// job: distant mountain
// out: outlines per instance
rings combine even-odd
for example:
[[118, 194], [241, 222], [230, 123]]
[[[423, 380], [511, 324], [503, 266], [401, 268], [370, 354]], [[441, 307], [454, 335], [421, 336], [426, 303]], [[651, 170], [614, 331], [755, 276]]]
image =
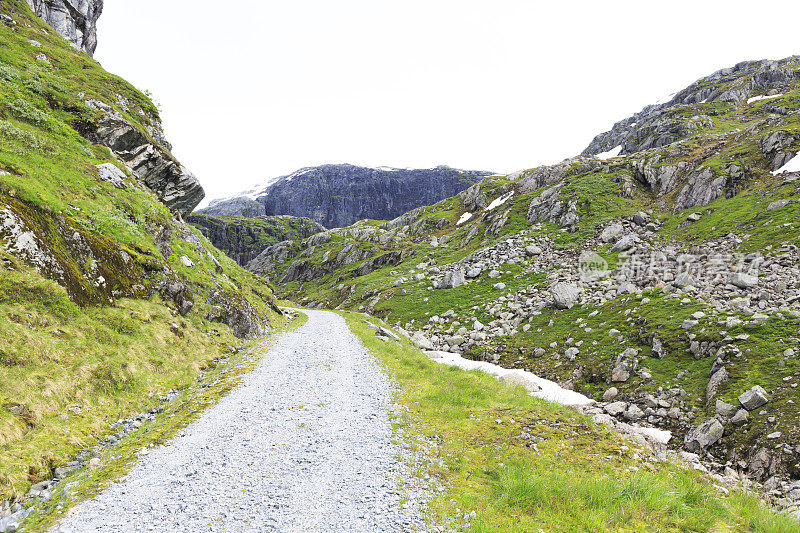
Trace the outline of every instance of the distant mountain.
[[255, 188], [226, 198], [212, 201], [209, 207], [198, 212], [209, 215], [249, 217], [283, 215], [308, 218], [328, 228], [343, 227], [363, 219], [389, 220], [418, 207], [430, 205], [459, 193], [493, 173], [489, 172], [460, 170], [442, 166], [430, 169], [403, 169], [388, 167], [369, 168], [343, 164], [303, 168], [289, 175], [270, 180]]

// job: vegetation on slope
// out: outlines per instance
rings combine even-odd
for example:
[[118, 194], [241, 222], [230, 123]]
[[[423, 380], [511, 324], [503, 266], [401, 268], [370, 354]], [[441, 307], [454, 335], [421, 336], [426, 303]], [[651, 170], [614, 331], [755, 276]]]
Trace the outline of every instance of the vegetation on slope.
[[573, 410], [530, 397], [522, 387], [509, 386], [481, 371], [465, 371], [432, 362], [408, 341], [390, 342], [379, 340], [362, 315], [345, 313], [349, 326], [395, 377], [401, 388], [397, 401], [406, 409], [396, 422], [410, 444], [427, 459], [418, 461], [421, 477], [431, 476], [449, 489], [445, 494], [434, 498], [430, 505], [433, 524], [463, 527], [469, 531], [596, 531], [737, 531], [790, 532], [800, 527], [796, 520], [767, 508], [754, 496], [735, 490], [725, 497], [707, 477], [658, 458], [651, 452], [637, 447]]
[[[100, 118], [115, 115], [168, 155], [169, 145], [163, 138], [157, 106], [144, 94], [73, 47], [32, 13], [25, 0], [2, 0], [0, 11], [14, 21], [0, 23], [0, 356], [0, 499], [23, 495], [31, 484], [52, 476], [53, 470], [113, 431], [109, 423], [151, 407], [167, 390], [183, 388], [240, 342], [236, 337], [264, 332], [283, 323], [268, 283], [239, 267], [173, 213], [107, 147], [97, 144]], [[115, 170], [119, 181], [104, 179], [99, 164]]]

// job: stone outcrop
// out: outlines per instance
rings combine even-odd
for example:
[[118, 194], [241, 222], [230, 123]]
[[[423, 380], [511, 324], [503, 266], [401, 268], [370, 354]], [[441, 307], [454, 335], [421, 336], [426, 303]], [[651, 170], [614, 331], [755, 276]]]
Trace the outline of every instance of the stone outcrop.
[[137, 177], [157, 195], [159, 199], [173, 211], [184, 216], [190, 213], [204, 199], [205, 193], [198, 179], [175, 160], [166, 149], [150, 139], [146, 135], [129, 123], [118, 112], [108, 112], [100, 121], [97, 130], [90, 136], [92, 140], [108, 147], [124, 162], [128, 165]]
[[97, 47], [97, 22], [103, 10], [104, 0], [26, 0], [34, 12], [77, 48], [83, 50], [92, 57]]
[[309, 218], [328, 228], [343, 227], [362, 219], [390, 220], [418, 207], [432, 204], [455, 195], [491, 174], [490, 172], [464, 171], [442, 166], [431, 169], [418, 169], [371, 168], [342, 164], [306, 168], [282, 177], [259, 189], [212, 202], [210, 206], [200, 211], [202, 214], [252, 217], [257, 216], [288, 215]]

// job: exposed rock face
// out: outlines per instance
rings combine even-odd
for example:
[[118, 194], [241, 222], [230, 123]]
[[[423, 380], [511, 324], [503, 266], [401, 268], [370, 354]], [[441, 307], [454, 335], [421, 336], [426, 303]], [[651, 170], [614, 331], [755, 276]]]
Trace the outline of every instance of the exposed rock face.
[[183, 167], [161, 146], [152, 142], [140, 131], [131, 125], [118, 113], [113, 112], [102, 118], [94, 135], [94, 140], [110, 148], [123, 161], [129, 166], [141, 181], [157, 194], [160, 200], [172, 210], [184, 216], [190, 213], [204, 198], [205, 193], [197, 178]]
[[262, 187], [227, 199], [213, 201], [209, 207], [199, 211], [204, 214], [235, 216], [287, 215], [310, 218], [328, 228], [342, 227], [363, 219], [391, 220], [415, 208], [432, 204], [455, 195], [491, 174], [490, 172], [465, 171], [444, 167], [416, 170], [359, 167], [347, 164], [305, 168]]
[[187, 222], [192, 223], [208, 238], [215, 247], [221, 250], [244, 267], [269, 246], [284, 241], [302, 240], [315, 234], [325, 231], [324, 227], [317, 223], [305, 218], [282, 216], [250, 218], [234, 217], [223, 217], [204, 215], [192, 215], [187, 218]]
[[103, 10], [104, 0], [27, 0], [29, 5], [34, 12], [77, 48], [82, 49], [92, 56], [97, 46], [97, 35], [96, 24]]

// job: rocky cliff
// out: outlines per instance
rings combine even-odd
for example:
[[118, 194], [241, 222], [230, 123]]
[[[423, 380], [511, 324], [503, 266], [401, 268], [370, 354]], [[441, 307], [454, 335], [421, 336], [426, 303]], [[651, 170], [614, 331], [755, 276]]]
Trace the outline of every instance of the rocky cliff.
[[213, 245], [224, 252], [239, 264], [245, 266], [258, 256], [268, 246], [284, 241], [301, 240], [326, 230], [322, 225], [305, 218], [298, 218], [284, 215], [247, 218], [194, 214], [186, 218], [189, 223], [198, 228]]
[[83, 50], [92, 57], [97, 46], [97, 21], [103, 11], [103, 0], [26, 0], [34, 12], [77, 48]]
[[250, 191], [225, 199], [213, 201], [209, 207], [200, 211], [204, 214], [234, 216], [288, 215], [308, 218], [328, 228], [342, 227], [363, 219], [389, 220], [420, 206], [432, 204], [456, 194], [491, 174], [490, 172], [464, 171], [442, 166], [431, 169], [370, 168], [343, 164], [305, 168]]

